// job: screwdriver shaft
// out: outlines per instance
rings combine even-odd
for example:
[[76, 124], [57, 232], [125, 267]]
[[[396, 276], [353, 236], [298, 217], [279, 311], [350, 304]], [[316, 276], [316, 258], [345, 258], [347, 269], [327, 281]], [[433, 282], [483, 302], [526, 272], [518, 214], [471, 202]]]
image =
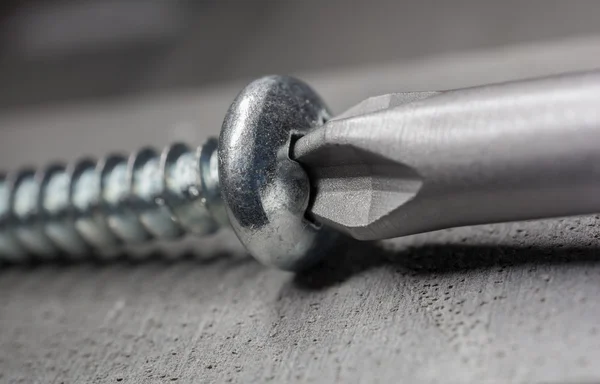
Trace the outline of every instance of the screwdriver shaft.
[[295, 144], [293, 155], [309, 172], [313, 193], [310, 214], [318, 221], [362, 240], [383, 239], [456, 226], [563, 216], [600, 212], [600, 71], [443, 92], [388, 95], [366, 101], [301, 138]]

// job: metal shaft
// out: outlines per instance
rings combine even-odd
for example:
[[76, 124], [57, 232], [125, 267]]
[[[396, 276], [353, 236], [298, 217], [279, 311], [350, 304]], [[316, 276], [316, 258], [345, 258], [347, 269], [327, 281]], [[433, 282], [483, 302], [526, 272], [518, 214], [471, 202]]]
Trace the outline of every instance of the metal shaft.
[[156, 239], [174, 239], [187, 232], [203, 235], [212, 233], [221, 225], [227, 225], [227, 217], [220, 198], [218, 175], [217, 141], [213, 138], [195, 151], [182, 144], [172, 145], [159, 154], [148, 147], [128, 157], [112, 155], [97, 162], [85, 158], [69, 166], [53, 165], [37, 172], [29, 169], [0, 177], [0, 259], [17, 261], [31, 255], [41, 258], [51, 258], [63, 253], [77, 258], [94, 251], [105, 256], [116, 255], [123, 244], [134, 244]]
[[600, 212], [600, 72], [594, 72], [443, 92], [387, 95], [369, 100], [299, 139], [294, 148], [294, 157], [308, 169], [314, 196], [310, 211], [316, 220], [363, 240], [389, 238], [455, 226], [565, 216]]

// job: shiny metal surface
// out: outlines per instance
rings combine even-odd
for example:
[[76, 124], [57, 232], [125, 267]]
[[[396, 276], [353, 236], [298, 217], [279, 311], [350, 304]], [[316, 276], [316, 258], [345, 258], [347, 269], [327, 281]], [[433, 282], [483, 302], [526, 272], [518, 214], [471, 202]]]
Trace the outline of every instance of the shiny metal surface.
[[293, 156], [309, 170], [314, 194], [310, 212], [316, 220], [361, 240], [383, 239], [456, 226], [566, 216], [600, 212], [600, 72], [590, 72], [451, 91], [386, 95], [368, 100], [297, 140]]
[[130, 156], [129, 162], [128, 181], [131, 192], [131, 203], [139, 213], [138, 216], [140, 223], [155, 237], [169, 239], [176, 238], [184, 232], [174, 219], [173, 221], [171, 211], [166, 205], [164, 201], [165, 185], [161, 170], [160, 160], [160, 156], [153, 148], [146, 148]]
[[10, 189], [14, 191], [10, 196], [10, 204], [11, 210], [10, 215], [15, 219], [11, 229], [18, 242], [30, 253], [42, 259], [52, 259], [59, 253], [57, 248], [48, 237], [44, 229], [43, 222], [35, 219], [42, 213], [38, 202], [42, 193], [35, 170], [27, 169], [13, 175], [9, 180]]
[[302, 135], [323, 124], [329, 115], [323, 102], [307, 85], [293, 78], [280, 76], [270, 76], [255, 81], [247, 86], [235, 99], [226, 116], [221, 132], [219, 144], [219, 175], [222, 193], [232, 226], [241, 241], [255, 258], [265, 264], [288, 270], [294, 270], [309, 265], [328, 252], [336, 237], [332, 232], [306, 220], [304, 215], [309, 202], [310, 192], [309, 180], [303, 168], [289, 157], [290, 146], [295, 137]]
[[9, 183], [5, 175], [0, 175], [0, 256], [11, 261], [19, 261], [26, 257], [26, 251], [23, 246], [19, 244], [14, 235], [12, 229], [13, 224], [12, 220], [10, 200], [11, 195], [10, 190]]
[[[178, 143], [166, 148], [163, 152], [161, 161], [164, 182], [166, 187], [164, 198], [182, 228], [187, 232], [202, 235], [210, 234], [216, 232], [219, 225], [209, 210], [207, 203], [207, 198], [202, 176], [199, 152], [191, 149], [186, 144]], [[215, 145], [211, 144], [212, 151], [216, 151]], [[209, 143], [213, 143], [212, 138]]]
[[100, 252], [104, 257], [111, 258], [116, 256], [121, 245], [119, 238], [111, 231], [107, 223], [102, 207], [102, 200], [100, 182], [100, 174], [97, 172], [96, 161], [89, 159], [83, 159], [67, 167], [71, 181], [69, 195], [73, 218], [75, 228], [82, 237], [96, 252]]
[[299, 270], [322, 258], [337, 242], [339, 230], [361, 240], [383, 239], [456, 226], [584, 214], [600, 212], [600, 109], [600, 72], [591, 72], [450, 91], [399, 93], [370, 98], [331, 120], [323, 101], [309, 86], [291, 77], [269, 76], [250, 83], [232, 103], [224, 120], [219, 141], [212, 139], [195, 150], [184, 144], [170, 145], [160, 155], [148, 147], [130, 156], [110, 155], [97, 162], [85, 159], [67, 168], [56, 164], [37, 172], [30, 170], [20, 171], [0, 180], [0, 249], [5, 259], [22, 257], [23, 252], [50, 259], [60, 252], [76, 255], [92, 248], [109, 257], [118, 254], [123, 245], [142, 243], [154, 239], [173, 239], [185, 233], [207, 235], [230, 223], [247, 251], [264, 264], [286, 270]]
[[53, 164], [38, 171], [28, 169], [0, 176], [0, 261], [21, 261], [31, 256], [39, 258], [53, 258], [63, 253], [73, 257], [87, 255], [91, 250], [105, 259], [118, 256], [126, 245], [137, 244], [156, 239], [173, 239], [187, 232], [202, 235], [212, 234], [219, 226], [226, 225], [227, 220], [219, 195], [216, 139], [211, 139], [195, 151], [179, 143], [166, 148], [161, 155], [148, 147], [129, 156], [109, 155], [97, 162], [89, 159], [82, 159], [68, 166]]
[[70, 193], [71, 176], [62, 164], [54, 164], [39, 172], [39, 181], [41, 193], [39, 197], [40, 201], [39, 203], [43, 219], [44, 231], [53, 243], [57, 244], [59, 249], [70, 256], [75, 257], [79, 257], [89, 251], [89, 247], [77, 231], [71, 216]]
[[145, 242], [149, 238], [149, 234], [143, 226], [136, 214], [131, 208], [128, 203], [131, 185], [128, 182], [128, 176], [127, 161], [126, 157], [118, 155], [111, 155], [99, 162], [97, 171], [100, 175], [100, 185], [103, 207], [107, 224], [112, 232], [124, 242], [134, 244]]
[[97, 162], [85, 159], [66, 167], [51, 167], [36, 173], [32, 171], [15, 173], [5, 188], [7, 215], [3, 218], [1, 250], [5, 259], [16, 257], [21, 246], [34, 255], [51, 257], [60, 252], [79, 255], [92, 248], [105, 257], [115, 257], [125, 245], [143, 243], [153, 239], [173, 239], [185, 233], [207, 235], [231, 223], [239, 238], [253, 256], [265, 264], [288, 270], [296, 270], [310, 265], [328, 251], [338, 238], [335, 233], [307, 220], [304, 216], [309, 203], [310, 189], [308, 177], [300, 165], [288, 157], [292, 140], [325, 123], [329, 115], [323, 102], [306, 84], [289, 77], [273, 76], [257, 80], [244, 89], [232, 105], [225, 119], [220, 140], [210, 139], [202, 146], [194, 150], [181, 143], [170, 145], [160, 155], [148, 147], [129, 156], [109, 155]]

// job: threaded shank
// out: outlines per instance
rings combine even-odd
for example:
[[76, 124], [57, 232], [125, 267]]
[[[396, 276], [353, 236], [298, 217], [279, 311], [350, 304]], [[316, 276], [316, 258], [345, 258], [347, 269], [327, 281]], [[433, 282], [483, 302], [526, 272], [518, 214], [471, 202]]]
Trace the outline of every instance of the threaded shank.
[[28, 169], [6, 175], [0, 175], [0, 260], [18, 261], [33, 256], [40, 258], [52, 258], [62, 254], [78, 257], [94, 252], [105, 256], [117, 254], [124, 245], [142, 243], [155, 239], [175, 239], [186, 233], [205, 235], [215, 232], [220, 226], [227, 225], [227, 216], [219, 193], [218, 172], [217, 139], [211, 139], [194, 151], [181, 143], [165, 148], [161, 154], [150, 148], [145, 148], [129, 156], [110, 155], [99, 161], [84, 159], [68, 166], [53, 164], [40, 171]]

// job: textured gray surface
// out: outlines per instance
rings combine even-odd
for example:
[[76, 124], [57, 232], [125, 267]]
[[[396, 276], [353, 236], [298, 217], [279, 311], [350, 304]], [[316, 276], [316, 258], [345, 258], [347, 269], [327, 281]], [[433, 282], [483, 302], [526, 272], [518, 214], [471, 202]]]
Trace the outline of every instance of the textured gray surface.
[[[299, 276], [267, 269], [246, 258], [230, 231], [213, 238], [187, 242], [196, 256], [183, 258], [181, 245], [162, 244], [168, 255], [140, 262], [126, 261], [108, 265], [86, 263], [73, 265], [51, 264], [0, 269], [0, 382], [78, 383], [97, 382], [287, 382], [529, 382], [596, 382], [600, 380], [600, 291], [599, 216], [581, 218], [454, 229], [377, 244], [350, 242], [314, 271]], [[28, 161], [38, 165], [51, 158], [71, 159], [84, 154], [100, 154], [110, 149], [132, 150], [144, 144], [163, 145], [176, 138], [196, 142], [217, 131], [223, 115], [239, 84], [199, 92], [49, 109], [25, 110], [1, 116], [0, 165], [10, 169]], [[534, 75], [600, 66], [600, 43], [593, 39], [557, 44], [529, 46], [330, 74], [304, 76], [338, 112], [369, 95], [391, 91], [449, 88]]]
[[69, 382], [167, 382], [176, 378], [183, 382], [251, 381], [378, 382], [566, 382], [597, 381], [600, 376], [597, 360], [600, 353], [600, 279], [597, 245], [599, 219], [587, 219], [463, 229], [400, 240], [403, 251], [383, 251], [373, 244], [357, 244], [312, 273], [296, 276], [264, 268], [248, 259], [222, 258], [209, 262], [188, 260], [169, 263], [158, 261], [134, 264], [21, 267], [3, 271], [0, 277], [0, 366], [4, 381]]

